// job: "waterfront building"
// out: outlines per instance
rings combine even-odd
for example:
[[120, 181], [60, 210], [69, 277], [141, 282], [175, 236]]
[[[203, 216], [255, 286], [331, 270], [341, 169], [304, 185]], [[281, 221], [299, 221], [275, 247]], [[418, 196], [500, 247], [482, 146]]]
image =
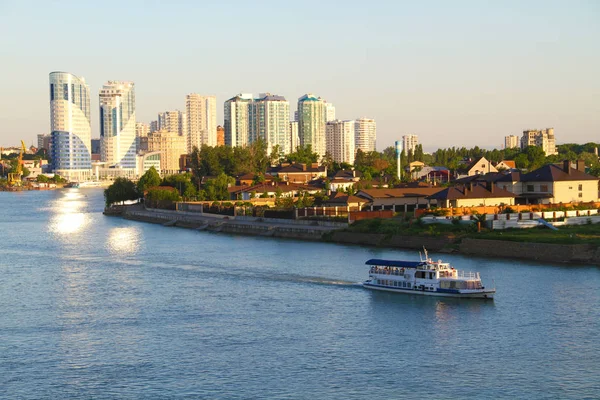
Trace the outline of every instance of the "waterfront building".
[[268, 155], [269, 155], [275, 146], [279, 146], [280, 152], [287, 155], [291, 149], [291, 144], [289, 132], [289, 118], [290, 114], [289, 107], [289, 102], [282, 96], [274, 95], [267, 93], [252, 102], [250, 108], [251, 122], [252, 120], [250, 135], [251, 142], [261, 139], [266, 142]]
[[101, 148], [101, 161], [105, 162], [108, 168], [128, 170], [134, 171], [136, 167], [136, 159], [137, 143], [136, 138], [135, 87], [133, 82], [119, 81], [108, 81], [101, 89], [99, 95], [100, 113], [99, 113]]
[[290, 140], [291, 148], [291, 152], [295, 152], [300, 144], [299, 134], [298, 129], [298, 121], [290, 121], [289, 126]]
[[207, 96], [193, 93], [186, 95], [187, 131], [187, 150], [190, 154], [194, 147], [200, 148], [202, 145], [217, 146], [217, 124], [216, 101], [216, 96], [212, 95]]
[[52, 168], [55, 173], [71, 181], [83, 181], [91, 178], [91, 129], [90, 90], [84, 79], [66, 72], [53, 72], [49, 74], [50, 90], [51, 150]]
[[521, 149], [524, 149], [529, 146], [534, 146], [542, 148], [546, 156], [559, 154], [556, 150], [555, 137], [554, 132], [554, 128], [548, 128], [541, 130], [524, 130], [523, 135], [521, 139]]
[[359, 149], [364, 152], [370, 152], [376, 150], [376, 123], [374, 119], [362, 117], [355, 121], [355, 152]]
[[355, 126], [356, 124], [354, 120], [345, 121], [335, 120], [327, 123], [326, 128], [326, 150], [331, 156], [333, 160], [339, 163], [343, 163], [354, 164], [355, 156]]
[[224, 102], [224, 118], [225, 140], [225, 144], [232, 147], [241, 146], [247, 146], [250, 142], [250, 133], [252, 129], [251, 112], [251, 106], [253, 102], [253, 98], [252, 94], [239, 94]]
[[175, 132], [171, 132], [166, 130], [159, 130], [148, 135], [148, 152], [160, 152], [161, 175], [167, 175], [179, 173], [180, 167], [179, 162], [181, 155], [187, 154], [187, 144], [185, 136], [182, 136]]
[[301, 146], [312, 145], [312, 151], [318, 154], [320, 159], [324, 156], [326, 151], [325, 130], [326, 118], [325, 101], [310, 93], [303, 96], [298, 99], [298, 111], [299, 133]]
[[225, 131], [223, 126], [219, 125], [217, 127], [217, 146], [224, 146], [225, 144], [225, 139], [224, 141], [225, 135]]
[[419, 143], [418, 139], [418, 135], [408, 134], [410, 135], [403, 135], [402, 138], [403, 144], [403, 148], [407, 156], [410, 151], [414, 154], [416, 147]]
[[519, 136], [515, 135], [508, 135], [510, 136], [505, 136], [505, 140], [504, 147], [506, 149], [518, 148], [520, 145], [520, 140]]
[[336, 120], [336, 113], [335, 108], [332, 103], [325, 102], [325, 123]]

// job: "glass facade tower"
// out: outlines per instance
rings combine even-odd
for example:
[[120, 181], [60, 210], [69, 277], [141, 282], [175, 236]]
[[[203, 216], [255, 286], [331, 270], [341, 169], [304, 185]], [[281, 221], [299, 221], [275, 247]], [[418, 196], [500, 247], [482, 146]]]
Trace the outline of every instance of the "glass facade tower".
[[134, 82], [108, 81], [100, 91], [99, 98], [100, 109], [99, 109], [101, 145], [101, 160], [106, 163], [109, 168], [136, 169], [136, 150], [137, 146], [136, 139], [135, 96]]
[[52, 168], [55, 173], [71, 181], [81, 181], [91, 179], [91, 132], [90, 109], [90, 90], [84, 79], [65, 72], [53, 72], [49, 74], [50, 90], [50, 119]]

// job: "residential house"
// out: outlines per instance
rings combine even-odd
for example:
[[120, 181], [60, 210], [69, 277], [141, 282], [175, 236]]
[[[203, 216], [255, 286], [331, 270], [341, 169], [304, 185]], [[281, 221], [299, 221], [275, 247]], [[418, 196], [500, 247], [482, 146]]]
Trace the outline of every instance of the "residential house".
[[439, 182], [441, 183], [450, 181], [450, 171], [445, 167], [439, 167], [425, 166], [419, 171], [413, 171], [412, 175], [415, 180], [422, 180], [430, 182]]
[[321, 191], [320, 188], [308, 185], [291, 183], [289, 182], [276, 182], [272, 181], [254, 185], [246, 185], [232, 186], [228, 188], [229, 195], [231, 200], [249, 200], [253, 198], [264, 197], [275, 197], [279, 193], [283, 197], [297, 197], [300, 193], [305, 192], [311, 194], [315, 194]]
[[521, 175], [520, 180], [520, 185], [514, 185], [515, 193], [520, 201], [526, 204], [570, 203], [573, 202], [597, 202], [599, 197], [598, 190], [598, 184], [599, 178], [585, 173], [585, 164], [583, 160], [576, 161], [576, 168], [573, 168], [570, 161], [564, 161], [562, 165], [549, 164], [542, 167], [529, 173]]
[[478, 175], [490, 173], [494, 172], [495, 173], [499, 171], [493, 166], [491, 162], [484, 157], [482, 157], [477, 160], [473, 162], [464, 169], [464, 173], [460, 175], [462, 176], [466, 175], [469, 176]]
[[501, 161], [495, 165], [495, 168], [499, 171], [506, 171], [515, 170], [516, 168], [516, 164], [514, 160], [503, 160]]
[[[375, 208], [394, 208], [394, 206], [405, 206], [409, 209], [422, 208], [429, 206], [432, 202], [426, 198], [444, 189], [439, 187], [405, 187], [403, 188], [387, 188], [365, 189], [359, 190], [356, 196], [369, 200], [371, 205]], [[437, 204], [434, 199], [433, 204]]]
[[327, 168], [316, 163], [308, 164], [302, 163], [286, 164], [288, 163], [275, 167], [271, 167], [267, 170], [267, 174], [278, 177], [283, 181], [294, 183], [306, 183], [321, 178], [326, 178], [327, 174]]
[[444, 208], [455, 207], [496, 206], [505, 205], [513, 205], [515, 200], [515, 195], [507, 190], [496, 188], [493, 183], [473, 182], [468, 184], [449, 187], [442, 190], [427, 197], [427, 199], [431, 201], [435, 200], [439, 206]]
[[350, 187], [354, 187], [358, 181], [362, 178], [362, 174], [360, 171], [352, 170], [341, 170], [336, 173], [334, 177], [330, 180], [328, 189], [332, 191], [332, 192], [345, 191]]
[[334, 195], [328, 200], [323, 203], [323, 206], [328, 207], [342, 207], [361, 208], [370, 202], [364, 198], [362, 198], [357, 196], [349, 195], [339, 192]]

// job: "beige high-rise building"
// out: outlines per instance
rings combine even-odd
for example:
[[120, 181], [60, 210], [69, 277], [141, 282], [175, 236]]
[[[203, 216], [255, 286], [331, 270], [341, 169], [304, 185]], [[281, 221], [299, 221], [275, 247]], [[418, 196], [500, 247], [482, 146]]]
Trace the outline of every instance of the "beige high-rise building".
[[165, 130], [161, 130], [154, 132], [148, 134], [148, 151], [153, 152], [160, 152], [161, 175], [167, 175], [179, 173], [180, 166], [179, 162], [181, 155], [187, 154], [186, 137], [180, 135], [176, 132], [172, 132]]
[[186, 99], [187, 129], [187, 150], [190, 154], [195, 146], [199, 148], [203, 145], [217, 146], [217, 124], [216, 101], [216, 96], [206, 96], [198, 94], [187, 94]]
[[158, 114], [158, 130], [166, 130], [170, 132], [177, 133], [178, 135], [185, 136], [186, 128], [186, 121], [185, 114], [180, 111], [177, 110], [173, 111], [168, 111]]
[[295, 152], [300, 144], [300, 142], [298, 130], [298, 121], [290, 121], [289, 124], [290, 143], [291, 145], [291, 152]]
[[326, 128], [326, 151], [332, 156], [333, 160], [339, 163], [343, 163], [354, 164], [355, 156], [355, 130], [356, 122], [352, 120], [346, 121], [335, 120], [327, 123]]
[[335, 107], [333, 104], [325, 102], [325, 118], [326, 122], [335, 121], [336, 119], [336, 114]]
[[359, 149], [364, 152], [370, 152], [376, 150], [376, 123], [374, 119], [367, 118], [363, 117], [356, 120], [355, 123], [355, 148], [356, 152]]
[[523, 131], [523, 135], [521, 139], [521, 149], [524, 149], [529, 146], [536, 146], [542, 148], [546, 156], [559, 154], [556, 150], [554, 131], [553, 127], [541, 130], [527, 130]]
[[508, 135], [510, 136], [505, 136], [505, 140], [504, 147], [506, 149], [518, 148], [520, 145], [520, 140], [519, 136], [513, 135]]
[[414, 135], [410, 134], [412, 135], [403, 135], [402, 137], [403, 145], [403, 149], [406, 155], [408, 155], [409, 151], [412, 151], [413, 155], [417, 145], [419, 144], [418, 139], [418, 135]]
[[136, 137], [138, 138], [143, 137], [147, 137], [150, 132], [150, 125], [146, 123], [141, 122], [137, 122], [136, 125]]

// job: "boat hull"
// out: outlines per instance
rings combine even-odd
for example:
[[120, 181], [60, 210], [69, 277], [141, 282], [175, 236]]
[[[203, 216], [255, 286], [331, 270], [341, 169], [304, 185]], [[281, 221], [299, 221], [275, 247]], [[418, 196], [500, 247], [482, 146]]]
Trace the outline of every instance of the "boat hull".
[[363, 281], [362, 286], [368, 289], [373, 290], [416, 295], [434, 296], [443, 297], [466, 298], [493, 299], [495, 293], [495, 289], [491, 290], [485, 290], [459, 293], [428, 291], [411, 289], [407, 289], [391, 287], [373, 284]]

